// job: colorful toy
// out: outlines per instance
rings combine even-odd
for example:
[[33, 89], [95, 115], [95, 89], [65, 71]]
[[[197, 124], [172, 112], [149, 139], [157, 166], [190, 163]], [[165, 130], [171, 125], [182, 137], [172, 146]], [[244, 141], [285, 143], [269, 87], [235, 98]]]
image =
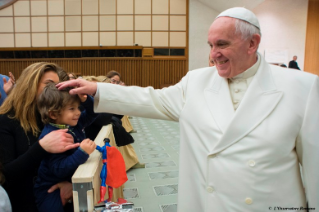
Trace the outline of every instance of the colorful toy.
[[[121, 154], [117, 148], [113, 147], [111, 147], [109, 143], [111, 141], [107, 138], [104, 139], [105, 144], [103, 147], [97, 146], [96, 149], [100, 152], [102, 153], [102, 162], [103, 164], [102, 169], [100, 175], [101, 180], [100, 195], [100, 201], [97, 203], [106, 202], [104, 201], [110, 202], [112, 198], [113, 194], [113, 188], [117, 188], [124, 184], [128, 179], [126, 174], [125, 163], [123, 158]], [[106, 193], [106, 185], [108, 185], [108, 193], [109, 197], [107, 200], [103, 200]]]

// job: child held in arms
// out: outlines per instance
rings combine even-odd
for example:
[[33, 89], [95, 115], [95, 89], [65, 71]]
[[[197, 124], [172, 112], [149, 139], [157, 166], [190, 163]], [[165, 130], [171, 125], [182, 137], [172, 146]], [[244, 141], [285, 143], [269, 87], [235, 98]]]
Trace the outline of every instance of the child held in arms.
[[[61, 182], [71, 182], [71, 178], [78, 166], [86, 161], [91, 153], [95, 150], [96, 144], [85, 136], [84, 128], [93, 122], [97, 115], [93, 110], [93, 98], [85, 95], [70, 95], [69, 92], [70, 89], [59, 91], [56, 87], [54, 83], [49, 83], [44, 89], [38, 99], [38, 108], [41, 115], [42, 121], [45, 125], [43, 130], [39, 138], [40, 139], [52, 131], [60, 129], [68, 129], [68, 133], [72, 135], [75, 142], [81, 143], [80, 147], [58, 154], [48, 154], [46, 158], [42, 161], [38, 171], [38, 176], [34, 188], [37, 207], [40, 212], [45, 211], [59, 211], [72, 210], [71, 204], [67, 204], [61, 200], [60, 194], [60, 190], [58, 189], [51, 193], [47, 193], [51, 186]], [[81, 112], [79, 108], [81, 106], [85, 109]]]

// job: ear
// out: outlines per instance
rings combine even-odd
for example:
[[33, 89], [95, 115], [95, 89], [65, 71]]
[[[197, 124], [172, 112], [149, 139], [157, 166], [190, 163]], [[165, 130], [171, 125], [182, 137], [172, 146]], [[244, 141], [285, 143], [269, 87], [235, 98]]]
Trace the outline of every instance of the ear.
[[57, 114], [55, 112], [51, 111], [48, 112], [49, 118], [53, 119], [51, 120], [56, 120], [57, 118]]
[[250, 54], [255, 54], [253, 53], [257, 52], [257, 50], [259, 46], [261, 38], [262, 37], [258, 34], [254, 34], [250, 40], [248, 52]]

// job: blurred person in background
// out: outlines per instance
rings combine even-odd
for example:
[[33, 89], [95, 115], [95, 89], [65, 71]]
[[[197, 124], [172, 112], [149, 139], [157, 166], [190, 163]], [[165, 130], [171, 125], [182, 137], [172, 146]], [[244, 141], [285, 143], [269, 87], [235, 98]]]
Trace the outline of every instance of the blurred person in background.
[[11, 72], [9, 72], [9, 76], [4, 75], [0, 74], [0, 107], [4, 101], [9, 93], [10, 93], [13, 88], [15, 84], [15, 78]]

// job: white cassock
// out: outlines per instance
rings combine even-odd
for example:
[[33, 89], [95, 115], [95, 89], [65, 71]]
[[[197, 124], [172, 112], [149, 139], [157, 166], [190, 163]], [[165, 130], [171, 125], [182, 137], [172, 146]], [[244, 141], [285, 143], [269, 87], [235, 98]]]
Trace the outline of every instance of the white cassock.
[[[191, 71], [176, 85], [160, 90], [156, 90], [151, 87], [144, 88], [133, 86], [126, 87], [103, 83], [98, 83], [98, 90], [95, 100], [95, 111], [177, 121], [180, 123], [180, 163], [178, 199], [178, 212], [262, 212], [274, 210], [275, 207], [290, 208], [284, 211], [302, 211], [299, 207], [306, 207], [306, 195], [309, 203], [309, 207], [319, 209], [319, 86], [318, 77], [314, 75], [270, 65], [261, 57], [260, 65], [235, 113], [227, 80], [219, 76], [214, 67], [200, 69]], [[299, 162], [303, 169], [306, 194], [305, 194], [299, 170]]]

